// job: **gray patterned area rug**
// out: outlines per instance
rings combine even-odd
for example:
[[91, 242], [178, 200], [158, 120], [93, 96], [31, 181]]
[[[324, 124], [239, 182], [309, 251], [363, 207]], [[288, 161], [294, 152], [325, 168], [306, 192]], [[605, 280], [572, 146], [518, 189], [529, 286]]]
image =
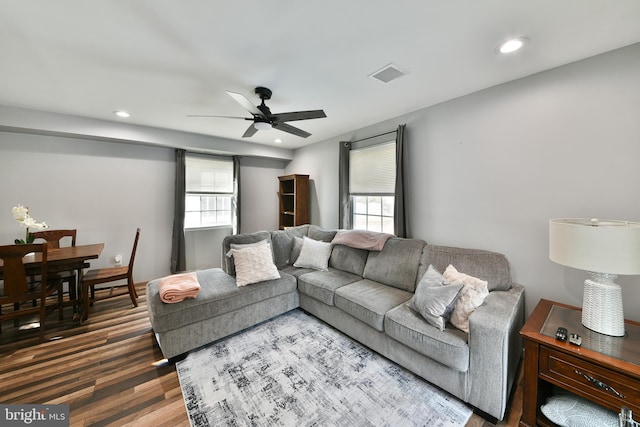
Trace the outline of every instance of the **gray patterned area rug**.
[[260, 324], [191, 353], [176, 365], [188, 415], [192, 426], [390, 426], [464, 426], [472, 414], [471, 409], [457, 399], [349, 338], [326, 324], [300, 310], [294, 310], [271, 320]]

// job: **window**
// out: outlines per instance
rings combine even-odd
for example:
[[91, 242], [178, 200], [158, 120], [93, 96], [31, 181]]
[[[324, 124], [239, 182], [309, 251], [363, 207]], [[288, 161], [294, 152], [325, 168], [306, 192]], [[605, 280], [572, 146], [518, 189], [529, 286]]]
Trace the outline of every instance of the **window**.
[[394, 234], [394, 202], [396, 167], [395, 141], [366, 147], [352, 149], [349, 153], [349, 193], [353, 216], [352, 221], [353, 229], [357, 229], [389, 233]]
[[233, 225], [235, 215], [234, 174], [234, 165], [232, 159], [221, 158], [209, 156], [187, 155], [185, 160], [186, 174], [185, 228], [219, 227], [224, 226], [229, 227]]

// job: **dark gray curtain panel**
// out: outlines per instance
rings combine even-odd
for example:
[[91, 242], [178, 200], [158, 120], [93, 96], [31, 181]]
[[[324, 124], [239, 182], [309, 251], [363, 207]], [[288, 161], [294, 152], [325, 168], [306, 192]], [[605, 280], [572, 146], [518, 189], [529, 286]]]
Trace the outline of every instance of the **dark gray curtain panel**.
[[175, 189], [174, 222], [173, 222], [172, 245], [171, 264], [170, 269], [172, 273], [182, 272], [186, 270], [185, 240], [184, 229], [185, 201], [185, 160], [186, 150], [176, 149], [176, 166]]
[[340, 141], [339, 162], [339, 228], [344, 229], [352, 229], [352, 218], [351, 205], [349, 199], [349, 152], [351, 148], [350, 142], [344, 141]]
[[398, 126], [396, 134], [396, 174], [395, 187], [394, 210], [394, 232], [397, 237], [409, 237], [408, 232], [407, 215], [405, 207], [405, 174], [406, 156], [405, 123]]
[[233, 156], [234, 168], [234, 192], [235, 214], [234, 218], [232, 218], [233, 224], [233, 234], [241, 234], [241, 218], [240, 187], [240, 158], [237, 156]]

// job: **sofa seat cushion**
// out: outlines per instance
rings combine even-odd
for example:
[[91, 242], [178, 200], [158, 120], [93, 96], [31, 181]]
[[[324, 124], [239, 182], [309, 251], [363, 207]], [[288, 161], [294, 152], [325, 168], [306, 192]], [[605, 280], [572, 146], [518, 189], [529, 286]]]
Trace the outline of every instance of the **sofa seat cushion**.
[[335, 293], [334, 302], [335, 306], [382, 333], [384, 330], [384, 318], [386, 313], [393, 308], [411, 299], [413, 294], [409, 292], [366, 279], [357, 282], [343, 286], [337, 289]]
[[299, 292], [309, 296], [326, 304], [332, 306], [334, 305], [334, 294], [337, 289], [341, 287], [363, 279], [360, 276], [332, 268], [327, 271], [315, 271], [298, 276], [298, 288]]
[[156, 333], [161, 333], [212, 318], [216, 316], [234, 311], [240, 308], [266, 300], [270, 298], [296, 291], [296, 278], [286, 273], [281, 273], [281, 278], [240, 287], [236, 285], [236, 278], [227, 274], [222, 270], [217, 268], [198, 271], [196, 273], [201, 289], [197, 297], [173, 304], [163, 303], [160, 299], [157, 280], [149, 282], [147, 286], [147, 298], [151, 323]]
[[458, 329], [450, 327], [442, 331], [426, 322], [418, 313], [411, 309], [407, 302], [391, 310], [385, 316], [384, 325], [385, 331], [388, 336], [411, 348], [416, 351], [445, 365], [462, 372], [467, 372], [469, 365], [469, 358], [468, 335]]

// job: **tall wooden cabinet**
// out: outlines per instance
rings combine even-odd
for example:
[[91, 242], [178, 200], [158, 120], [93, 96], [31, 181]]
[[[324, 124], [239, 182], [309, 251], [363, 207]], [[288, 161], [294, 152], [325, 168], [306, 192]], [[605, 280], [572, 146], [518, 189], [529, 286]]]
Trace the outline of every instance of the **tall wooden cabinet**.
[[283, 229], [294, 226], [308, 224], [310, 219], [309, 204], [309, 175], [292, 174], [278, 177], [279, 181], [279, 189], [278, 193], [279, 201], [279, 229]]

